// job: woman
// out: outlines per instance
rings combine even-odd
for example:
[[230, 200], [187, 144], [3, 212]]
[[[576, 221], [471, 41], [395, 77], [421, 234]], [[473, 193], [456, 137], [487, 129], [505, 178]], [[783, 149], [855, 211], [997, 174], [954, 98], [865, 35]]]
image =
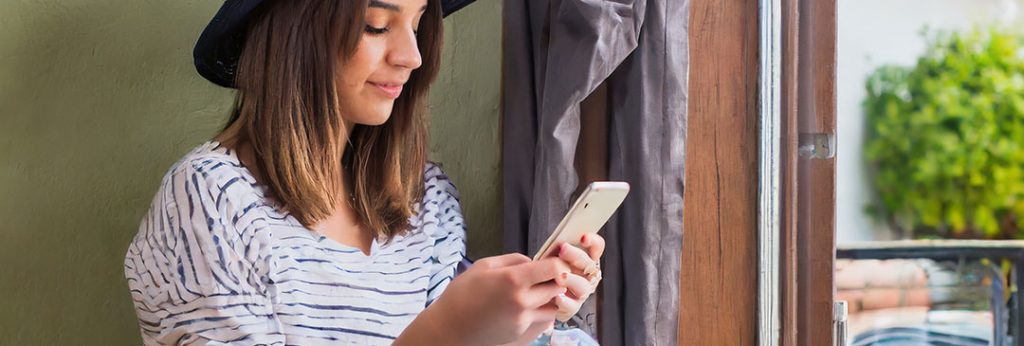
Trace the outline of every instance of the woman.
[[598, 235], [582, 239], [582, 248], [563, 246], [558, 255], [534, 262], [519, 254], [484, 258], [456, 277], [465, 253], [464, 229], [456, 189], [437, 165], [426, 162], [425, 102], [428, 88], [438, 71], [443, 16], [468, 1], [406, 0], [228, 0], [204, 32], [195, 50], [199, 73], [219, 85], [239, 88], [235, 110], [225, 129], [212, 140], [197, 147], [170, 168], [127, 254], [125, 268], [145, 344], [401, 344], [486, 345], [530, 342], [551, 326], [557, 315], [562, 320], [575, 313], [592, 292], [600, 275], [593, 275], [605, 243]]

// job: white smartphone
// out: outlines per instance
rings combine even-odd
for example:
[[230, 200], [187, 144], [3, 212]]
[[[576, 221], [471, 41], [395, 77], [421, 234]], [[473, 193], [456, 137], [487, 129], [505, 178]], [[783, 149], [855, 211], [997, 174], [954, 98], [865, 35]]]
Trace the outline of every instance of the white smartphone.
[[592, 182], [576, 200], [570, 209], [546, 241], [532, 259], [537, 260], [545, 257], [553, 250], [552, 246], [560, 242], [564, 242], [578, 246], [582, 235], [588, 233], [597, 233], [622, 203], [629, 191], [630, 185], [625, 182]]

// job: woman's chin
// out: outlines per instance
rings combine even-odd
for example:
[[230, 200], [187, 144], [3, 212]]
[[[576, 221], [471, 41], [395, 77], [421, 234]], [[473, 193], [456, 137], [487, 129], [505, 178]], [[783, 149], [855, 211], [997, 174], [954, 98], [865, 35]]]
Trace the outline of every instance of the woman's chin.
[[353, 122], [360, 125], [369, 126], [377, 126], [385, 124], [389, 118], [391, 114], [385, 114], [381, 116], [371, 116], [365, 117]]
[[386, 123], [389, 119], [393, 110], [394, 106], [393, 102], [381, 103], [366, 107], [359, 111], [350, 112], [346, 118], [350, 122], [356, 124], [368, 126], [378, 126]]
[[385, 118], [378, 121], [375, 121], [364, 124], [364, 125], [371, 126], [379, 126], [385, 124], [387, 120], [387, 118]]

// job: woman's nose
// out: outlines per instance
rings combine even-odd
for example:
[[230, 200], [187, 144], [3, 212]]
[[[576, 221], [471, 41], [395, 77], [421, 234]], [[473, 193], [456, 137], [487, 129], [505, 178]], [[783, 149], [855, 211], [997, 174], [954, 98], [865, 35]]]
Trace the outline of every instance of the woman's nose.
[[422, 60], [418, 46], [416, 36], [412, 30], [408, 30], [396, 37], [388, 58], [388, 62], [393, 65], [411, 69], [415, 69], [421, 66]]

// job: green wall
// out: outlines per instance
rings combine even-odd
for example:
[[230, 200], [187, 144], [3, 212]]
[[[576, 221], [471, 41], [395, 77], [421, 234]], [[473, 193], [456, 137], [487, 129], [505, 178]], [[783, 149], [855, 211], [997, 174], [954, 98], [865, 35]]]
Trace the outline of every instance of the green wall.
[[[211, 137], [225, 120], [233, 94], [201, 79], [191, 65], [192, 44], [221, 1], [38, 0], [0, 2], [0, 132], [0, 345], [124, 345], [140, 343], [137, 328], [122, 271], [123, 254], [166, 169], [189, 149]], [[443, 163], [461, 191], [470, 229], [470, 254], [477, 257], [495, 254], [500, 248], [499, 171], [500, 1], [482, 1], [447, 19], [445, 67], [433, 94], [432, 158]]]

